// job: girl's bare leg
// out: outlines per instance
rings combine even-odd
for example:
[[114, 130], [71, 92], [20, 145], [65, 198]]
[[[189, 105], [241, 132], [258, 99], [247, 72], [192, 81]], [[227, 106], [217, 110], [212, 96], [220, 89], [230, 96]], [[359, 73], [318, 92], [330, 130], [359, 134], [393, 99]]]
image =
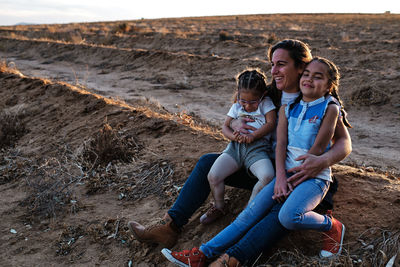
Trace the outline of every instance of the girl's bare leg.
[[275, 173], [271, 160], [267, 159], [262, 159], [257, 161], [250, 166], [250, 171], [257, 177], [259, 181], [257, 182], [253, 188], [252, 193], [250, 197], [249, 202], [250, 203], [261, 189], [270, 182], [271, 182], [275, 175]]
[[215, 208], [222, 210], [224, 206], [224, 179], [235, 172], [239, 169], [237, 162], [229, 155], [223, 152], [217, 159], [212, 166], [209, 172], [208, 176], [209, 184], [210, 182], [211, 191], [215, 201]]

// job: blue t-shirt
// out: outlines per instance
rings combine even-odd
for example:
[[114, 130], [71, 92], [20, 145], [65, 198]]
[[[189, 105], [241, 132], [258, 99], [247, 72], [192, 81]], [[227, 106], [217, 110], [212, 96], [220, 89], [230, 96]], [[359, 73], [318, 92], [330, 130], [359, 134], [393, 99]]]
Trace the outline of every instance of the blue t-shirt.
[[[294, 104], [293, 108], [290, 109], [290, 103], [286, 107], [285, 113], [288, 120], [288, 141], [286, 161], [286, 169], [289, 169], [293, 167], [298, 166], [303, 162], [294, 160], [299, 156], [307, 153], [314, 143], [328, 106], [332, 102], [337, 103], [331, 95], [326, 97], [322, 97], [312, 102], [305, 102], [302, 100], [298, 103]], [[325, 180], [332, 181], [330, 167], [321, 171], [316, 177]], [[329, 150], [331, 144], [329, 144], [325, 150]]]

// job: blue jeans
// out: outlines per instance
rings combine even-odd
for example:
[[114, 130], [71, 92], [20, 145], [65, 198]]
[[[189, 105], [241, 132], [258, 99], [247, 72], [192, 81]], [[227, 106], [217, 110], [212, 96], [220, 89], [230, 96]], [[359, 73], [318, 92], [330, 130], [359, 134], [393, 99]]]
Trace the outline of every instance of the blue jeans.
[[[185, 183], [176, 201], [168, 213], [178, 227], [183, 227], [198, 208], [203, 205], [210, 193], [210, 188], [207, 177], [208, 172], [216, 159], [220, 154], [206, 154], [201, 157]], [[279, 239], [283, 238], [289, 231], [280, 224], [278, 216], [280, 209], [282, 205], [274, 201], [274, 205], [270, 212], [256, 224], [235, 244], [225, 252], [238, 259], [243, 264], [251, 260], [255, 260], [258, 255], [263, 251], [273, 247]], [[226, 185], [251, 190], [258, 179], [249, 177], [245, 170], [241, 170], [230, 176], [225, 180]], [[330, 195], [329, 198], [325, 197], [324, 205], [321, 209], [332, 209], [332, 196], [336, 191], [337, 186], [331, 187], [329, 191]], [[266, 232], [265, 229], [272, 229]]]
[[[206, 154], [201, 157], [185, 183], [177, 199], [168, 213], [174, 221], [177, 226], [181, 227], [187, 224], [189, 219], [200, 206], [204, 204], [211, 191], [207, 177], [209, 171], [214, 162], [220, 154], [209, 153], [211, 154]], [[251, 190], [258, 181], [258, 179], [254, 177], [250, 177], [244, 169], [242, 169], [226, 178], [224, 181], [226, 185], [244, 189]]]
[[328, 231], [331, 227], [331, 219], [326, 215], [322, 215], [312, 211], [322, 200], [329, 188], [330, 181], [313, 178], [305, 181], [298, 185], [285, 201], [279, 213], [279, 220], [284, 227], [290, 230], [304, 230], [308, 229], [322, 231]]
[[[310, 179], [297, 186], [284, 203], [280, 209], [279, 213], [276, 212], [279, 209], [278, 204], [272, 197], [274, 193], [275, 179], [262, 189], [248, 206], [238, 216], [230, 225], [223, 230], [207, 243], [202, 245], [200, 248], [209, 259], [223, 253], [229, 248], [236, 249], [233, 245], [245, 238], [249, 244], [246, 246], [260, 246], [249, 238], [248, 232], [251, 228], [251, 235], [259, 240], [258, 235], [266, 234], [262, 232], [272, 232], [280, 229], [279, 223], [289, 229], [314, 229], [322, 231], [330, 230], [331, 222], [328, 216], [319, 214], [312, 211], [322, 200], [329, 188], [329, 182], [318, 179]], [[258, 225], [265, 217], [268, 217], [267, 222], [273, 222], [273, 225], [265, 225], [265, 228]], [[261, 240], [261, 244], [270, 243], [272, 240]], [[266, 216], [273, 210], [273, 217]], [[279, 221], [276, 220], [276, 214], [279, 214]], [[249, 259], [248, 254], [245, 261]], [[231, 256], [237, 257], [234, 253]], [[245, 250], [249, 249], [242, 246]], [[236, 258], [240, 261], [242, 259]]]
[[290, 231], [282, 226], [283, 225], [279, 222], [278, 215], [280, 210], [282, 206], [282, 204], [276, 202], [268, 214], [264, 217], [255, 225], [235, 244], [225, 251], [229, 256], [234, 257], [240, 262], [244, 265], [249, 264], [249, 267], [255, 261], [256, 261], [259, 255], [263, 252], [273, 248], [277, 243], [280, 240], [287, 235]]

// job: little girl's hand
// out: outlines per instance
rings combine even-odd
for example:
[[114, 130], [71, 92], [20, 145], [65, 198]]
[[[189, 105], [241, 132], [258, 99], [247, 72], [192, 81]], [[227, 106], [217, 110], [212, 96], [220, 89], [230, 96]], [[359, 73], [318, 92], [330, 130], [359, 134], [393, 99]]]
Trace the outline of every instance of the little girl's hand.
[[283, 203], [289, 195], [291, 192], [291, 191], [288, 187], [287, 180], [286, 182], [286, 177], [281, 177], [280, 179], [278, 178], [276, 179], [274, 189], [274, 194], [272, 197], [272, 199], [276, 200], [280, 203]]
[[250, 143], [254, 142], [254, 138], [255, 139], [253, 135], [251, 134], [247, 134], [246, 137], [246, 143]]
[[243, 136], [242, 134], [244, 141], [244, 143], [249, 144], [253, 142], [254, 140], [254, 136], [251, 134], [244, 134]]
[[234, 140], [232, 141], [240, 142], [241, 136], [240, 132], [239, 131], [235, 131], [233, 132]]

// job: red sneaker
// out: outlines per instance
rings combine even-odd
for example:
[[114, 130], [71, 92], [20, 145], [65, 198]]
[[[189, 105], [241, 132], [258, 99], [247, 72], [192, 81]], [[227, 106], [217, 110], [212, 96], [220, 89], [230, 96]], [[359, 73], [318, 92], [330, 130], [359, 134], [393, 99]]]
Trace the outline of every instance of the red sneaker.
[[175, 252], [170, 250], [166, 248], [162, 249], [161, 252], [169, 261], [177, 265], [177, 266], [188, 267], [203, 267], [207, 266], [207, 262], [206, 264], [207, 257], [196, 247], [191, 250], [184, 250], [180, 252]]
[[332, 229], [324, 233], [323, 244], [323, 248], [320, 252], [320, 257], [323, 258], [329, 258], [340, 254], [342, 250], [344, 234], [345, 232], [345, 226], [339, 221], [332, 217]]
[[213, 222], [219, 218], [225, 215], [225, 214], [224, 210], [217, 209], [213, 204], [212, 207], [204, 214], [200, 217], [200, 223], [203, 224], [209, 224]]

